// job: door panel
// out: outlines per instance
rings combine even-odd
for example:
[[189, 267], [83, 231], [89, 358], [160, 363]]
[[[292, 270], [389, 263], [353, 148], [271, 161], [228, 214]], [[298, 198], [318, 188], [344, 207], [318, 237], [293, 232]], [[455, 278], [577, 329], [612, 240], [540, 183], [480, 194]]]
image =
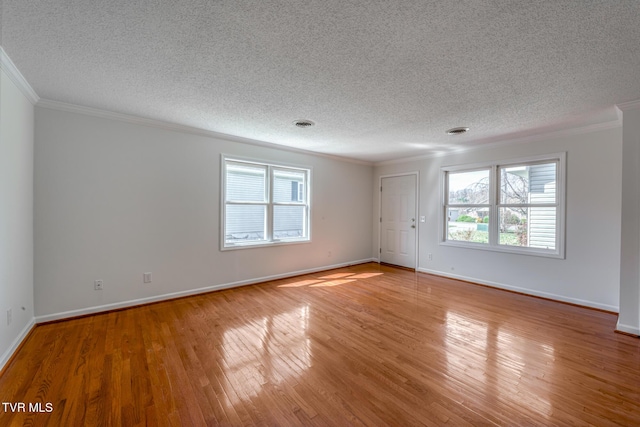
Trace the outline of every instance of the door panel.
[[409, 239], [409, 233], [406, 231], [402, 230], [400, 233], [399, 255], [408, 256], [410, 251], [410, 248], [408, 247]]
[[386, 238], [387, 243], [386, 252], [390, 254], [394, 254], [396, 250], [395, 247], [396, 238], [395, 240], [396, 230], [391, 230], [387, 229], [387, 240]]

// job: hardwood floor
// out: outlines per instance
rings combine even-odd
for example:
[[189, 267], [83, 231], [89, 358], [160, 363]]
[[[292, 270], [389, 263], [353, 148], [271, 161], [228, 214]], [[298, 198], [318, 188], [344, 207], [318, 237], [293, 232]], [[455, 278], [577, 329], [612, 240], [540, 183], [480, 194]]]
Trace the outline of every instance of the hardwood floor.
[[[551, 425], [640, 426], [640, 339], [614, 333], [616, 315], [375, 264], [363, 265], [223, 291], [36, 327], [0, 379], [0, 402], [25, 403], [26, 412], [12, 412], [10, 407], [0, 407], [0, 425], [47, 425], [51, 426], [136, 425], [313, 425], [399, 425], [476, 425], [541, 426]], [[29, 412], [29, 404], [41, 402], [40, 412]]]

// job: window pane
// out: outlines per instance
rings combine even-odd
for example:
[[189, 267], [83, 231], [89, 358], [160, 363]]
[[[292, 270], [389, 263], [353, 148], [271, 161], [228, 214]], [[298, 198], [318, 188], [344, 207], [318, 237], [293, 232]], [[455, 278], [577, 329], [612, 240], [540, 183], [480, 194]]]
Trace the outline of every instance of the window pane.
[[303, 171], [274, 170], [273, 198], [275, 203], [298, 202], [304, 203], [306, 199], [305, 192], [305, 179], [306, 175]]
[[225, 228], [225, 242], [232, 243], [258, 241], [265, 240], [266, 211], [266, 207], [262, 205], [226, 205]]
[[499, 213], [500, 233], [500, 244], [505, 245], [548, 249], [555, 250], [556, 235], [557, 211], [555, 207], [530, 207], [528, 208], [500, 208]]
[[489, 204], [489, 170], [479, 170], [481, 171], [461, 172], [450, 172], [447, 174], [448, 180], [448, 204]]
[[279, 239], [295, 238], [306, 237], [305, 216], [306, 209], [305, 206], [285, 206], [277, 205], [273, 207], [274, 217], [273, 219], [274, 223], [274, 238]]
[[237, 163], [226, 163], [226, 201], [250, 201], [265, 202], [267, 176], [266, 168], [258, 165], [254, 165]]
[[514, 166], [500, 168], [500, 200], [502, 204], [525, 204], [548, 203], [556, 203], [556, 162], [542, 164]]
[[464, 241], [482, 243], [489, 243], [489, 233], [488, 229], [489, 225], [489, 208], [449, 208], [447, 214], [447, 240], [454, 241]]

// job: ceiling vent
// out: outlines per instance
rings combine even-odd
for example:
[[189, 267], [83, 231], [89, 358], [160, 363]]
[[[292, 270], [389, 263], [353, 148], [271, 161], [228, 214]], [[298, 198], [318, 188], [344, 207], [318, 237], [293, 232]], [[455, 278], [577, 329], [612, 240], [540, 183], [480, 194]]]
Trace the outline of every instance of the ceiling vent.
[[306, 128], [314, 126], [315, 124], [313, 121], [304, 119], [299, 119], [301, 120], [296, 120], [292, 123], [296, 126], [300, 128]]
[[469, 131], [469, 128], [467, 127], [456, 127], [446, 131], [446, 134], [451, 135], [460, 135], [465, 133]]

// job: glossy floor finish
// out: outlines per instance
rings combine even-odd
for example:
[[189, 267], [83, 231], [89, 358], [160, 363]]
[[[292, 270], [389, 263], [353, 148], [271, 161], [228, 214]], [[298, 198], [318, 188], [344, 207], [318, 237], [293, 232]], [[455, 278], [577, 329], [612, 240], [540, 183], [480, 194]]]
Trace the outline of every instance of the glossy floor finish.
[[537, 425], [640, 426], [640, 339], [614, 333], [616, 315], [375, 264], [352, 267], [171, 301], [37, 327], [0, 379], [0, 402], [43, 403], [41, 413], [0, 411], [0, 425], [68, 426], [91, 425], [267, 425], [399, 425], [503, 425], [516, 426]]

